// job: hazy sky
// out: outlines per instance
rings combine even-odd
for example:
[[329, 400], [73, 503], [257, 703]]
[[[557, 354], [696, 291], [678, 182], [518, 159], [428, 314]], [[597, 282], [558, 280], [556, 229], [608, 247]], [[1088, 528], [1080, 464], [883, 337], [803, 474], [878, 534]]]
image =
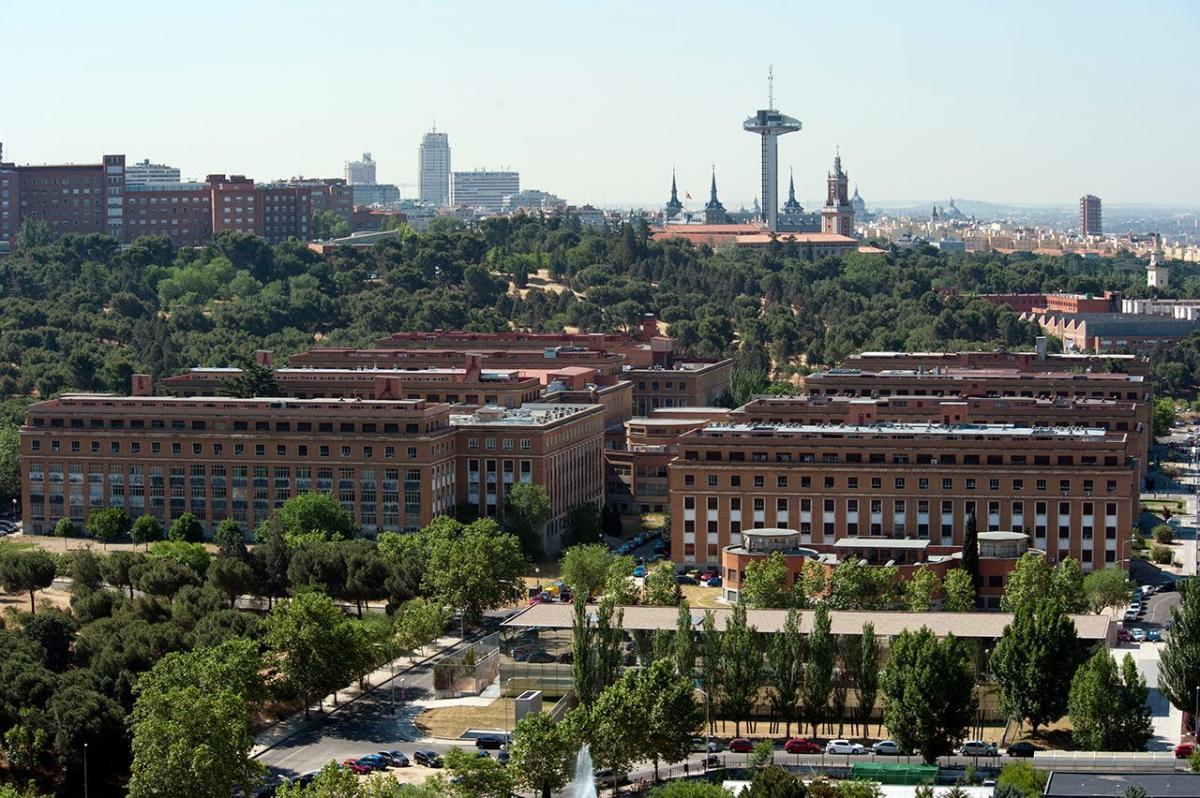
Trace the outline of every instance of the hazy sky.
[[259, 179], [296, 175], [340, 177], [343, 161], [371, 151], [383, 182], [415, 183], [418, 139], [434, 122], [450, 136], [454, 169], [511, 167], [522, 172], [522, 187], [548, 189], [574, 202], [619, 203], [665, 201], [672, 165], [695, 200], [706, 198], [711, 163], [727, 207], [750, 201], [758, 191], [758, 140], [739, 126], [766, 101], [766, 66], [774, 64], [777, 108], [802, 120], [805, 129], [780, 139], [781, 195], [792, 166], [801, 200], [822, 197], [824, 175], [839, 142], [846, 169], [868, 202], [958, 197], [1004, 202], [1071, 203], [1090, 191], [1112, 204], [1151, 202], [1200, 206], [1200, 50], [1200, 1], [925, 2], [830, 0], [823, 2], [382, 2], [326, 3], [274, 0], [193, 3], [0, 0], [0, 71], [4, 99], [0, 114], [4, 159], [21, 163], [96, 161], [103, 151], [177, 165], [190, 178], [212, 172], [243, 173]]

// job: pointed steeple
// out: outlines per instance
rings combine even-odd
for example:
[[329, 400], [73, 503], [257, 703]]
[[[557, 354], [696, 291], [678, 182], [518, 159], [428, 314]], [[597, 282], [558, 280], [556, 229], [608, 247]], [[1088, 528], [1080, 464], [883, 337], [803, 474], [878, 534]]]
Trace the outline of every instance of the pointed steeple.
[[784, 212], [789, 211], [802, 212], [803, 208], [796, 199], [794, 185], [794, 176], [789, 169], [789, 179], [788, 198], [783, 207]]
[[673, 169], [672, 174], [671, 189], [670, 198], [666, 206], [668, 218], [675, 216], [682, 210], [683, 206], [682, 202], [678, 198], [675, 169]]
[[714, 166], [710, 192], [710, 199], [705, 206], [705, 224], [724, 224], [728, 223], [728, 217], [724, 207], [718, 199], [715, 177], [715, 168]]
[[715, 177], [715, 167], [712, 174], [710, 193], [710, 201], [705, 205], [706, 209], [717, 209], [724, 210], [724, 206], [719, 201], [717, 193], [717, 187]]

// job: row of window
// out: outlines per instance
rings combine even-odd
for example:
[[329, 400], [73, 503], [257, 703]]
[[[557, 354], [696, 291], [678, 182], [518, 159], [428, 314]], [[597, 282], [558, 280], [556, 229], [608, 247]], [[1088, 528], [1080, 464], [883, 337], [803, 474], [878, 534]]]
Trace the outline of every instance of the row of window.
[[[274, 457], [288, 457], [291, 450], [296, 457], [318, 456], [324, 458], [332, 456], [333, 446], [326, 444], [311, 446], [307, 444], [294, 445], [294, 450], [287, 444], [274, 444]], [[337, 447], [340, 458], [350, 458], [356, 456], [366, 459], [375, 458], [377, 447], [370, 445], [356, 447], [342, 445]], [[208, 452], [213, 456], [226, 456], [226, 443], [210, 443]], [[202, 456], [206, 453], [204, 444], [199, 442], [188, 443], [191, 456]], [[384, 459], [396, 459], [398, 446], [389, 445], [381, 447]], [[184, 455], [184, 443], [172, 441], [168, 446], [171, 455]], [[252, 444], [254, 457], [267, 457], [268, 444]], [[127, 451], [131, 454], [142, 454], [144, 445], [139, 441], [129, 441]], [[233, 443], [232, 456], [246, 456], [248, 444]], [[119, 455], [123, 450], [123, 442], [109, 441], [108, 454]], [[417, 446], [404, 447], [405, 458], [417, 459], [420, 453]], [[89, 444], [89, 454], [98, 454], [102, 452], [101, 441], [91, 440]], [[81, 453], [81, 441], [71, 439], [68, 443], [70, 453]], [[165, 451], [161, 442], [150, 442], [150, 454], [161, 454]], [[49, 453], [61, 453], [61, 442], [56, 439], [51, 439]], [[31, 440], [31, 452], [42, 452], [41, 440]]]
[[774, 452], [774, 458], [768, 451], [751, 451], [748, 457], [746, 451], [711, 449], [701, 453], [696, 450], [685, 450], [683, 459], [687, 461], [732, 462], [826, 463], [867, 464], [971, 465], [1058, 466], [1119, 466], [1121, 458], [1116, 455], [1106, 455], [1102, 458], [1096, 455], [1058, 455], [994, 454], [988, 455], [943, 453], [939, 454], [919, 453], [913, 456], [906, 452], [889, 454], [878, 452], [848, 452], [821, 452], [819, 461], [815, 452]]
[[[381, 431], [385, 434], [401, 434], [401, 424], [390, 422], [381, 424], [374, 422], [327, 422], [253, 421], [233, 421], [231, 425], [220, 423], [212, 425], [215, 430], [230, 429], [234, 431], [279, 432], [315, 432], [331, 433], [335, 431], [350, 434], [356, 433], [373, 434]], [[107, 429], [162, 429], [204, 431], [208, 430], [208, 423], [203, 420], [186, 421], [182, 419], [151, 419], [148, 424], [145, 419], [111, 419], [97, 418], [85, 419], [72, 417], [68, 420], [61, 417], [50, 417], [48, 425], [44, 417], [39, 416], [32, 419], [32, 426], [36, 428]], [[403, 430], [404, 434], [420, 434], [422, 425], [416, 423], [406, 423]], [[426, 431], [444, 428], [445, 424], [436, 422], [426, 426]]]
[[[1139, 401], [1144, 401], [1145, 397], [1142, 392], [1130, 391], [1124, 393], [1117, 391], [1052, 391], [1003, 391], [989, 390], [982, 396], [989, 398], [1015, 397], [1045, 399], [1062, 398], [1087, 399], [1105, 399]], [[843, 389], [833, 388], [822, 389], [815, 384], [809, 386], [813, 395], [839, 396], [871, 398], [876, 397], [891, 397], [894, 390], [869, 387], [856, 390], [852, 388]], [[961, 396], [961, 389], [937, 389], [897, 388], [895, 392], [897, 396], [923, 396], [955, 398]]]
[[[856, 476], [841, 477], [842, 485], [838, 486], [839, 476], [827, 475], [822, 478], [824, 489], [842, 488], [851, 490], [860, 489], [860, 478]], [[730, 473], [727, 477], [728, 488], [738, 488], [743, 486], [743, 475]], [[956, 478], [944, 477], [940, 479], [941, 491], [955, 491]], [[892, 489], [903, 490], [907, 488], [909, 477], [893, 477], [891, 484]], [[788, 489], [792, 481], [788, 475], [776, 475], [775, 488]], [[1059, 479], [1057, 485], [1058, 492], [1071, 493], [1073, 483], [1071, 479]], [[1026, 479], [1014, 478], [1009, 483], [1012, 492], [1025, 491]], [[1081, 490], [1087, 495], [1095, 490], [1095, 479], [1084, 479], [1079, 484]], [[964, 478], [961, 483], [964, 490], [975, 491], [980, 480], [974, 478]], [[1039, 478], [1033, 481], [1035, 491], [1042, 492], [1048, 491], [1049, 479]], [[720, 488], [720, 474], [707, 474], [706, 487]], [[766, 477], [762, 475], [753, 475], [751, 483], [754, 488], [766, 488]], [[798, 478], [799, 488], [812, 488], [813, 477], [801, 474]], [[1000, 491], [1002, 482], [1001, 478], [988, 478], [987, 483], [988, 490]], [[869, 488], [876, 490], [883, 489], [883, 477], [870, 477]], [[685, 473], [683, 479], [685, 488], [696, 486], [696, 474]], [[930, 478], [916, 478], [917, 490], [930, 490]], [[1118, 481], [1105, 479], [1105, 491], [1111, 493], [1118, 491]]]
[[[884, 499], [863, 499], [873, 516], [883, 513]], [[1024, 518], [1025, 501], [1016, 500], [1010, 503], [1010, 513], [1015, 518]], [[776, 497], [774, 504], [776, 513], [788, 513], [792, 502], [786, 497]], [[909, 499], [893, 499], [892, 504], [893, 514], [906, 515]], [[857, 514], [860, 508], [860, 498], [844, 498], [846, 514]], [[766, 511], [767, 498], [754, 496], [751, 500], [752, 510], [757, 513]], [[1058, 517], [1071, 517], [1071, 501], [1061, 501], [1057, 503]], [[812, 512], [814, 499], [803, 497], [798, 499], [799, 512], [804, 513]], [[1097, 502], [1085, 501], [1081, 503], [1081, 516], [1093, 517]], [[987, 511], [988, 517], [998, 517], [1001, 512], [1001, 501], [988, 501]], [[1104, 502], [1105, 518], [1117, 518], [1118, 502]], [[728, 509], [731, 513], [742, 511], [742, 497], [728, 497]], [[1050, 502], [1036, 501], [1034, 505], [1034, 516], [1048, 516], [1047, 512]], [[824, 513], [836, 513], [837, 499], [827, 498], [821, 500]], [[705, 506], [707, 511], [714, 512], [719, 511], [720, 497], [706, 497]], [[943, 515], [953, 514], [954, 500], [940, 500], [940, 510]], [[920, 498], [917, 502], [917, 514], [928, 514], [930, 510], [930, 500]], [[684, 511], [696, 509], [696, 496], [685, 496], [683, 500]], [[975, 514], [976, 501], [968, 500], [963, 503], [966, 515]]]

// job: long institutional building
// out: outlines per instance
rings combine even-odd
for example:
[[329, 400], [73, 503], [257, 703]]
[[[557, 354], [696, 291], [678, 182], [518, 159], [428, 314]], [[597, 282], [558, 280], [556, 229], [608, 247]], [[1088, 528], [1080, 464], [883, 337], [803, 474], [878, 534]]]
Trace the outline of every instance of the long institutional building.
[[[506, 491], [520, 482], [545, 485], [554, 507], [542, 541], [548, 554], [559, 551], [569, 512], [579, 504], [603, 502], [626, 513], [670, 511], [673, 560], [723, 569], [727, 593], [735, 596], [746, 564], [774, 550], [784, 551], [794, 574], [810, 559], [829, 567], [850, 556], [876, 564], [957, 566], [968, 517], [977, 518], [986, 568], [982, 595], [985, 606], [998, 597], [1008, 570], [1025, 549], [1037, 549], [1053, 562], [1071, 556], [1086, 569], [1126, 565], [1150, 440], [1150, 390], [1140, 359], [1115, 365], [1109, 358], [1022, 353], [866, 353], [838, 368], [807, 375], [795, 396], [756, 398], [736, 410], [715, 406], [728, 389], [732, 361], [696, 361], [678, 356], [650, 318], [632, 335], [397, 333], [370, 349], [316, 349], [293, 356], [274, 373], [284, 396], [238, 400], [215, 395], [236, 369], [198, 368], [154, 384], [139, 375], [130, 397], [70, 395], [31, 406], [22, 433], [24, 517], [31, 532], [47, 532], [63, 516], [83, 523], [91, 510], [116, 505], [168, 521], [190, 511], [209, 528], [228, 517], [251, 529], [290, 496], [312, 490], [334, 493], [367, 532], [414, 529], [467, 503], [486, 516], [502, 515]], [[259, 363], [274, 366], [270, 352], [259, 352]]]

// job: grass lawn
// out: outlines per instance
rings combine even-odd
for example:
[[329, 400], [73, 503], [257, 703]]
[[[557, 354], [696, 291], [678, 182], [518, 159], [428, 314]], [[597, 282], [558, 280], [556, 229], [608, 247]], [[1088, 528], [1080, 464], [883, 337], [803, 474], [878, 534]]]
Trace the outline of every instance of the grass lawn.
[[684, 597], [692, 608], [729, 608], [729, 604], [719, 601], [723, 589], [697, 585], [683, 585], [681, 587]]
[[9, 553], [36, 548], [36, 543], [23, 539], [19, 540], [9, 539], [0, 540], [0, 554]]
[[513, 699], [500, 697], [487, 706], [457, 706], [428, 709], [415, 718], [415, 723], [427, 736], [451, 739], [456, 739], [469, 729], [510, 730], [513, 722]]

